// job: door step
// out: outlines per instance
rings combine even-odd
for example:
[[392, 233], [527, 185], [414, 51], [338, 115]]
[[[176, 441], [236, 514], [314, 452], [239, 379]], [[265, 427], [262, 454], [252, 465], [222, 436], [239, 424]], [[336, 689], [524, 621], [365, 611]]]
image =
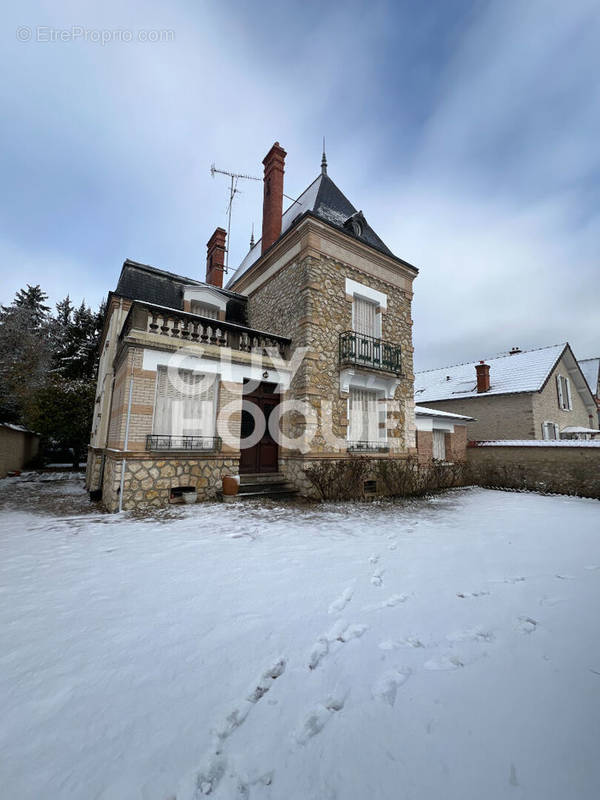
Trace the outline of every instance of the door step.
[[[245, 475], [240, 476], [240, 482], [239, 491], [237, 497], [241, 499], [264, 497], [271, 498], [294, 497], [299, 491], [285, 480], [285, 476], [280, 473], [267, 474]], [[222, 493], [219, 492], [217, 496], [222, 497]]]

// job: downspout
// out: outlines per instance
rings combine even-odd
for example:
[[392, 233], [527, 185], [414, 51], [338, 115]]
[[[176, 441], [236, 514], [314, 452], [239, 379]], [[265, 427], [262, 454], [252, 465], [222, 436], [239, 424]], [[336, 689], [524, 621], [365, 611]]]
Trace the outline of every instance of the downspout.
[[[133, 364], [132, 362], [129, 387], [128, 404], [126, 422], [125, 437], [123, 449], [124, 454], [127, 451], [129, 434], [130, 420], [132, 400], [133, 384]], [[119, 501], [119, 512], [122, 511], [124, 480], [127, 462], [125, 455], [122, 460], [122, 464], [120, 480]]]

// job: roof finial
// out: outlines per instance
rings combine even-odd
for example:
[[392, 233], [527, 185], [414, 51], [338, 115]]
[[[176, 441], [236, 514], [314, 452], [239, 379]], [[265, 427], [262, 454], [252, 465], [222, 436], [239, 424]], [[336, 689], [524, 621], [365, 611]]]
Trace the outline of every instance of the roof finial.
[[323, 175], [327, 175], [327, 162], [325, 148], [325, 137], [323, 137], [323, 150], [321, 166], [321, 174]]
[[253, 248], [255, 244], [254, 235], [254, 223], [252, 223], [252, 228], [250, 240], [250, 249], [252, 249]]

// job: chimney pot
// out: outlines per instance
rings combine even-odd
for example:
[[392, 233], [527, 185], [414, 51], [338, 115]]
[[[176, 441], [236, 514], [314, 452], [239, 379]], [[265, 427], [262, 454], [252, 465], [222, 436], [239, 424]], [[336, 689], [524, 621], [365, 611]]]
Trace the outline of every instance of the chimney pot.
[[226, 231], [218, 226], [207, 243], [206, 283], [222, 289], [225, 264], [226, 240]]
[[477, 385], [477, 393], [483, 393], [489, 391], [490, 387], [490, 367], [482, 360], [476, 365]]
[[286, 153], [276, 141], [263, 161], [264, 169], [264, 187], [261, 255], [279, 238], [281, 233], [283, 202], [284, 165]]

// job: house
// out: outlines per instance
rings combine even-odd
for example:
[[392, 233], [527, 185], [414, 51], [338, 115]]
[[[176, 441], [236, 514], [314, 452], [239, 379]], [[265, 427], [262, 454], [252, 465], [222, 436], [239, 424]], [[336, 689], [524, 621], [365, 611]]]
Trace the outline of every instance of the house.
[[486, 360], [415, 373], [415, 401], [434, 409], [477, 417], [468, 429], [470, 438], [476, 440], [512, 440], [568, 438], [572, 436], [589, 436], [598, 431], [596, 405], [589, 387], [568, 343], [526, 351], [514, 348], [507, 354]]
[[22, 426], [6, 423], [0, 423], [0, 478], [4, 477], [11, 472], [16, 472], [21, 470], [38, 456], [40, 436]]
[[580, 368], [595, 399], [598, 415], [597, 420], [600, 425], [600, 357], [581, 360], [578, 363]]
[[467, 425], [475, 420], [471, 417], [416, 405], [415, 409], [416, 421], [416, 436], [417, 450], [419, 463], [424, 464], [429, 463], [433, 460], [445, 462], [466, 462], [467, 436]]
[[416, 268], [393, 254], [329, 176], [324, 153], [319, 175], [283, 213], [285, 151], [276, 142], [264, 159], [262, 234], [224, 286], [226, 233], [218, 227], [208, 241], [205, 281], [125, 260], [115, 291], [110, 292], [102, 340], [95, 411], [88, 459], [87, 488], [112, 511], [145, 505], [162, 506], [189, 493], [201, 500], [216, 497], [223, 476], [241, 474], [245, 484], [298, 491], [310, 494], [313, 488], [305, 473], [310, 465], [367, 456], [375, 467], [378, 460], [416, 456], [411, 305]]

